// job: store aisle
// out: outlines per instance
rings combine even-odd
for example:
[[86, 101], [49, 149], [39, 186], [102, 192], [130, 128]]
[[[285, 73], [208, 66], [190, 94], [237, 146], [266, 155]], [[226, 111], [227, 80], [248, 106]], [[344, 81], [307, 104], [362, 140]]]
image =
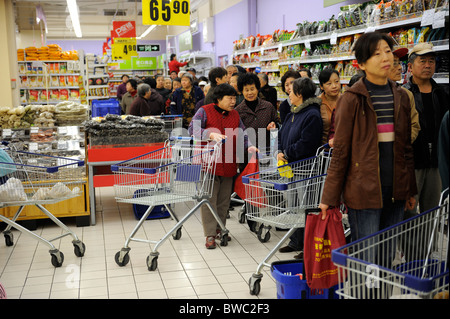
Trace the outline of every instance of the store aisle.
[[[114, 260], [114, 256], [124, 244], [125, 239], [137, 223], [130, 205], [116, 204], [113, 188], [97, 188], [97, 224], [93, 226], [77, 228], [73, 219], [63, 220], [80, 238], [86, 244], [86, 253], [81, 259], [74, 255], [70, 236], [59, 240], [54, 243], [64, 254], [64, 265], [55, 269], [51, 264], [47, 246], [41, 244], [30, 237], [14, 230], [15, 246], [6, 247], [3, 240], [0, 244], [0, 281], [5, 288], [9, 299], [148, 299], [168, 298], [197, 299], [215, 298], [224, 299], [230, 298], [245, 299], [269, 299], [276, 298], [276, 286], [269, 269], [265, 267], [259, 296], [250, 296], [247, 282], [259, 263], [286, 232], [271, 230], [271, 240], [262, 244], [246, 224], [240, 224], [238, 220], [238, 208], [231, 212], [231, 218], [227, 220], [227, 227], [230, 231], [232, 238], [227, 247], [218, 247], [213, 250], [208, 250], [204, 247], [205, 239], [203, 235], [199, 212], [193, 215], [183, 226], [183, 233], [180, 240], [169, 239], [159, 249], [158, 269], [153, 272], [148, 271], [145, 261], [150, 251], [148, 244], [131, 242], [130, 261], [125, 267], [119, 267]], [[174, 225], [174, 221], [168, 218], [146, 221], [136, 237], [158, 240]], [[40, 222], [37, 232], [45, 238], [55, 238], [62, 231], [50, 222]], [[277, 253], [270, 261], [292, 259], [295, 253], [283, 254]], [[178, 204], [175, 209], [181, 217], [183, 211], [188, 211], [192, 204]]]

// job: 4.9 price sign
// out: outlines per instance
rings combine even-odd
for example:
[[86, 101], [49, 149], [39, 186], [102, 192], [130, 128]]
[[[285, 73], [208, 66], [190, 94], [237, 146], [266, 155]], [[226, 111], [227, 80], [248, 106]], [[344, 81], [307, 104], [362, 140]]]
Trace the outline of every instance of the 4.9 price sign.
[[115, 38], [114, 44], [112, 44], [112, 59], [115, 60], [130, 60], [132, 56], [138, 56], [136, 38]]
[[142, 0], [142, 8], [143, 24], [146, 25], [171, 25], [190, 26], [190, 0]]

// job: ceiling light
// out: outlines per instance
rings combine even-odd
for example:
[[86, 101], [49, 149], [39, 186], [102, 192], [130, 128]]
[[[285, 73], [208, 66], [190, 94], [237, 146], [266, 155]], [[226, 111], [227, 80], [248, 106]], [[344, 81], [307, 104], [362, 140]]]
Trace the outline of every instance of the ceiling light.
[[137, 37], [137, 39], [141, 39], [148, 35], [154, 28], [156, 28], [157, 25], [152, 25], [145, 31], [143, 31], [145, 32], [140, 35], [142, 36]]
[[72, 22], [76, 37], [82, 37], [81, 27], [80, 25], [79, 16], [79, 12], [76, 0], [67, 0], [67, 4]]

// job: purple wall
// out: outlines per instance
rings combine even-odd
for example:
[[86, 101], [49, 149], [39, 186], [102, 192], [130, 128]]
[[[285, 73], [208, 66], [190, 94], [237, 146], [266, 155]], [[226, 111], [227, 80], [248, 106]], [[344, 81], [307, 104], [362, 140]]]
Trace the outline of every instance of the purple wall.
[[[51, 43], [60, 45], [63, 51], [76, 50], [83, 50], [85, 54], [87, 53], [91, 53], [102, 56], [103, 55], [102, 51], [103, 43], [105, 41], [99, 40], [52, 40]], [[160, 44], [160, 52], [140, 52], [140, 57], [154, 57], [159, 56], [166, 53], [166, 40], [138, 40], [137, 44]]]
[[[233, 41], [238, 40], [241, 33], [245, 37], [252, 35], [263, 34], [261, 35], [271, 34], [278, 29], [284, 29], [290, 31], [296, 29], [296, 24], [307, 20], [311, 22], [323, 20], [328, 20], [333, 14], [337, 17], [341, 6], [357, 3], [362, 3], [367, 0], [348, 0], [338, 4], [323, 8], [323, 0], [280, 0], [276, 1], [270, 0], [242, 0], [241, 2], [215, 16], [215, 45], [216, 57], [228, 54], [230, 62], [233, 52]], [[255, 24], [251, 23], [255, 20]]]

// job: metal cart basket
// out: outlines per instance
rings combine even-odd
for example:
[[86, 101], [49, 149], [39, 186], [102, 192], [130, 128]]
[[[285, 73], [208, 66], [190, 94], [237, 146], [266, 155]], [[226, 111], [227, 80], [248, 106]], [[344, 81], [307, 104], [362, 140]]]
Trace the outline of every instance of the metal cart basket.
[[338, 295], [343, 298], [352, 299], [424, 299], [437, 298], [449, 288], [448, 251], [448, 221], [449, 207], [448, 190], [441, 195], [440, 206], [362, 239], [351, 243], [333, 251], [332, 260], [338, 266], [339, 282]]
[[256, 271], [249, 280], [250, 294], [255, 295], [259, 294], [262, 275], [261, 271], [264, 266], [269, 267], [268, 261], [285, 241], [292, 235], [297, 228], [304, 227], [307, 209], [317, 209], [320, 202], [327, 169], [331, 159], [331, 151], [327, 144], [317, 149], [316, 156], [281, 166], [265, 170], [242, 177], [246, 194], [246, 218], [261, 223], [266, 226], [279, 227], [289, 230], [258, 266]]
[[[191, 138], [175, 137], [171, 142], [167, 142], [163, 148], [111, 166], [114, 176], [115, 195], [117, 202], [145, 205], [149, 207], [126, 240], [124, 246], [115, 256], [116, 263], [120, 266], [125, 266], [129, 261], [130, 241], [134, 241], [155, 244], [150, 254], [147, 258], [147, 266], [150, 271], [157, 270], [158, 248], [172, 235], [175, 240], [181, 239], [181, 229], [184, 222], [204, 204], [209, 208], [222, 230], [221, 245], [226, 247], [229, 236], [225, 236], [228, 232], [208, 200], [212, 195], [214, 177], [217, 160], [220, 153], [222, 144], [211, 141], [196, 141]], [[164, 205], [171, 216], [177, 223], [158, 241], [139, 239], [134, 237], [137, 232], [152, 210], [156, 205]], [[198, 202], [180, 221], [170, 205], [183, 202]]]
[[[83, 177], [85, 173], [84, 161], [76, 160], [69, 158], [50, 156], [16, 150], [14, 146], [3, 142], [4, 147], [0, 151], [6, 153], [9, 157], [7, 161], [3, 159], [0, 163], [0, 208], [15, 206], [19, 207], [12, 219], [0, 214], [0, 220], [6, 223], [7, 227], [3, 232], [7, 246], [12, 246], [14, 241], [11, 228], [15, 228], [23, 233], [30, 235], [36, 239], [50, 247], [51, 261], [54, 267], [61, 267], [65, 256], [50, 242], [69, 235], [73, 238], [75, 256], [82, 257], [85, 251], [85, 246], [71, 230], [42, 205], [53, 204], [76, 197], [82, 194]], [[65, 233], [53, 239], [47, 240], [17, 223], [17, 220], [26, 205], [34, 205], [56, 224], [63, 229]]]

